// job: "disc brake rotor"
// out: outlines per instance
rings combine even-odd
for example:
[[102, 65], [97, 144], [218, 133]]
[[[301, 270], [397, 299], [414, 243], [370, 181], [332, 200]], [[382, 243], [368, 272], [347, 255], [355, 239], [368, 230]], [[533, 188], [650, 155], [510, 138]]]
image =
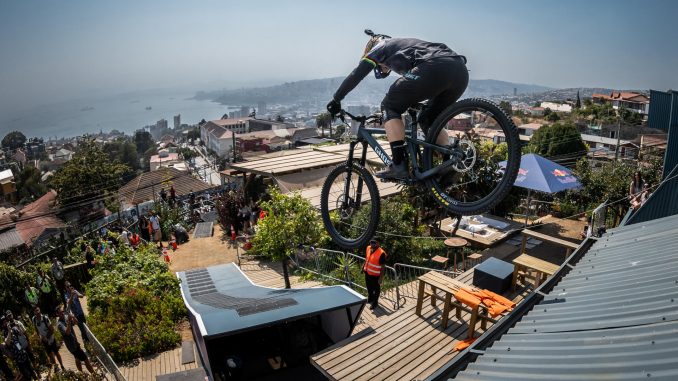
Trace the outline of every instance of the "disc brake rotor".
[[472, 169], [476, 162], [477, 154], [476, 149], [472, 141], [467, 139], [461, 139], [458, 143], [457, 150], [463, 154], [463, 158], [453, 165], [453, 168], [458, 172], [463, 173], [468, 171]]

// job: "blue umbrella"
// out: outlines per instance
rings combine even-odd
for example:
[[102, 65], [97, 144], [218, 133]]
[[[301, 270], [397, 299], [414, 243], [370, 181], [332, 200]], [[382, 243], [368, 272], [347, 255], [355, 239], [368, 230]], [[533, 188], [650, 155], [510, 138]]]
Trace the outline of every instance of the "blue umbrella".
[[[548, 193], [556, 193], [564, 190], [571, 189], [580, 188], [581, 184], [569, 169], [545, 158], [535, 154], [527, 154], [522, 156], [519, 171], [515, 181], [514, 185], [528, 189], [527, 204], [527, 211], [525, 215], [525, 224], [527, 225], [529, 210], [531, 201], [530, 194], [532, 190]], [[500, 167], [506, 167], [506, 160], [499, 163]]]
[[[513, 185], [528, 189], [548, 193], [556, 193], [564, 190], [578, 188], [582, 185], [569, 169], [545, 158], [535, 154], [527, 154], [522, 156], [518, 175]], [[507, 161], [503, 161], [499, 165], [504, 168]]]

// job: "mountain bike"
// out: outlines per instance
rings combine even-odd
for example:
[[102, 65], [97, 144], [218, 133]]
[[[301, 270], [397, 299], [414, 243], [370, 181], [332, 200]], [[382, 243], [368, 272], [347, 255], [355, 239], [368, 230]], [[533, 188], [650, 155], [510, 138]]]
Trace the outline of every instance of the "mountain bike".
[[[498, 106], [490, 101], [478, 98], [460, 100], [447, 107], [435, 120], [428, 130], [424, 141], [418, 136], [417, 119], [426, 104], [420, 104], [407, 110], [406, 151], [409, 158], [409, 176], [394, 182], [407, 186], [415, 186], [422, 193], [430, 193], [446, 212], [457, 215], [470, 215], [485, 212], [501, 201], [509, 192], [516, 178], [520, 162], [520, 144], [517, 129], [510, 117]], [[345, 124], [346, 116], [359, 123], [356, 135], [351, 140], [347, 160], [329, 173], [322, 187], [320, 204], [323, 223], [328, 233], [336, 244], [347, 250], [365, 247], [378, 228], [380, 211], [380, 192], [373, 176], [367, 168], [367, 146], [371, 147], [380, 161], [387, 166], [392, 163], [392, 159], [374, 136], [386, 134], [384, 128], [367, 128], [368, 124], [381, 125], [382, 119], [378, 113], [368, 116], [355, 116], [342, 109], [338, 116]], [[506, 148], [485, 143], [490, 136], [495, 142], [506, 142]], [[355, 157], [357, 144], [363, 145], [358, 150], [359, 156]], [[498, 165], [506, 159], [506, 166]]]

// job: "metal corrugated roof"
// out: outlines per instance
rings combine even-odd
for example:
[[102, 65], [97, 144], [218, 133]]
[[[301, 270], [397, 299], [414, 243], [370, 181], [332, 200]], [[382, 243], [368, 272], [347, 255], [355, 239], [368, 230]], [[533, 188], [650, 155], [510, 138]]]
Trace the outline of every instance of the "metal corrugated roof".
[[14, 247], [19, 246], [24, 244], [24, 242], [19, 234], [15, 228], [12, 228], [0, 233], [0, 252], [8, 250]]
[[454, 379], [461, 380], [678, 380], [678, 215], [614, 229], [600, 238], [540, 301], [500, 338], [492, 343]]

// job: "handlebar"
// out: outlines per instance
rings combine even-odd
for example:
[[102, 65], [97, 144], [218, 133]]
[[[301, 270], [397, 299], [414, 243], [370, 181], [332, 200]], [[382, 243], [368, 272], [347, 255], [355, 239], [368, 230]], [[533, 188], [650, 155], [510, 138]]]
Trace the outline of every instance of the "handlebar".
[[345, 118], [346, 115], [350, 117], [352, 120], [356, 120], [362, 124], [368, 123], [366, 122], [376, 120], [381, 120], [382, 115], [380, 114], [374, 114], [367, 116], [363, 115], [359, 116], [356, 116], [343, 109], [341, 109], [339, 113], [337, 115], [342, 121], [342, 122], [346, 123]]

